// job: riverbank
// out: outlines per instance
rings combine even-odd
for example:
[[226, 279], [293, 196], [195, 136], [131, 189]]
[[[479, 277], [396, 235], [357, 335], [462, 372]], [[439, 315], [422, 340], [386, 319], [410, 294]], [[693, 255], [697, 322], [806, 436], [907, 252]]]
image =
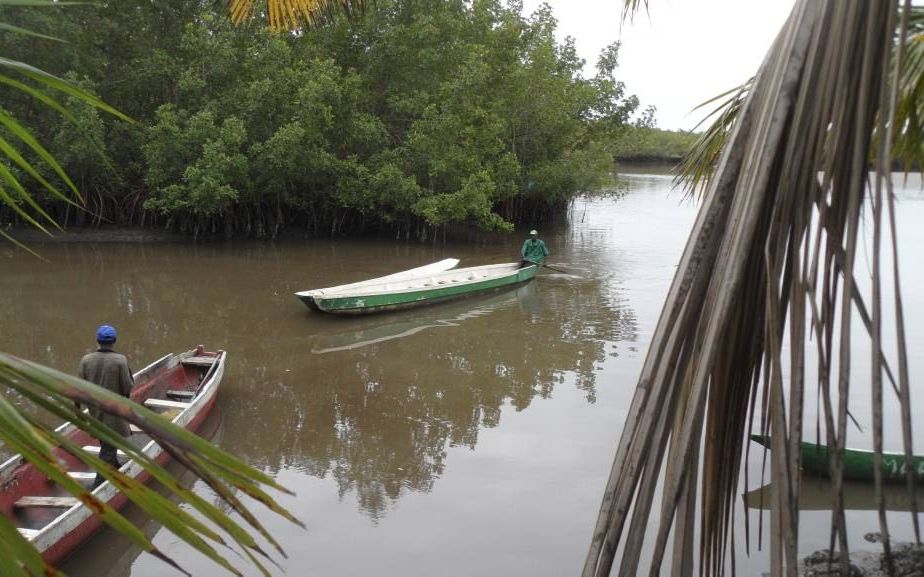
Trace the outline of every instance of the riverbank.
[[672, 131], [646, 127], [628, 126], [614, 145], [614, 155], [618, 163], [668, 163], [674, 165], [678, 164], [687, 153], [691, 150], [700, 134], [683, 131]]
[[13, 227], [5, 232], [19, 242], [29, 245], [40, 243], [144, 243], [173, 242], [188, 240], [189, 236], [176, 232], [160, 229], [117, 227], [75, 227], [66, 229], [62, 231], [55, 230], [50, 235], [36, 229], [27, 227]]
[[[894, 573], [890, 574], [882, 551], [854, 551], [849, 554], [850, 577], [885, 577], [891, 575], [895, 577], [919, 577], [924, 575], [924, 545], [907, 542], [892, 543], [892, 558]], [[804, 559], [800, 574], [804, 577], [838, 577], [843, 576], [839, 565], [840, 556], [836, 554], [832, 557], [831, 552], [825, 549], [817, 551]], [[868, 542], [877, 543], [881, 538], [878, 533], [870, 533], [864, 537]]]
[[[524, 238], [528, 231], [534, 228], [541, 230], [543, 234], [562, 230], [569, 225], [571, 203], [518, 226], [512, 232], [486, 230], [474, 224], [460, 223], [448, 223], [437, 227], [422, 226], [413, 230], [407, 229], [372, 228], [334, 234], [317, 234], [314, 230], [296, 226], [282, 228], [273, 235], [256, 236], [241, 234], [229, 236], [223, 233], [201, 234], [197, 237], [192, 233], [152, 226], [105, 225], [101, 226], [71, 226], [61, 230], [52, 230], [50, 235], [27, 225], [0, 226], [0, 230], [19, 242], [29, 246], [36, 244], [81, 243], [131, 243], [204, 242], [238, 240], [291, 241], [329, 239], [358, 239], [367, 238], [426, 245], [431, 244], [438, 245], [453, 242], [480, 245], [495, 244], [509, 238]], [[637, 170], [668, 170], [671, 165], [661, 164], [639, 164]]]

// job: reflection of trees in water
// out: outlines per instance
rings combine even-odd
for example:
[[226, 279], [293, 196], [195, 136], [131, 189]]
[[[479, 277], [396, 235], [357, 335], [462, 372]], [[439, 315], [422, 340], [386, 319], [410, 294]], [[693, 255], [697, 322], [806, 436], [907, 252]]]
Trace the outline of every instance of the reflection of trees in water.
[[[405, 491], [429, 491], [444, 469], [449, 446], [476, 447], [480, 428], [498, 426], [505, 403], [524, 411], [536, 397], [548, 398], [557, 386], [576, 386], [593, 403], [596, 397], [596, 372], [614, 343], [636, 340], [636, 317], [605, 282], [593, 279], [542, 277], [516, 290], [397, 314], [357, 319], [331, 319], [305, 310], [290, 294], [313, 285], [305, 277], [353, 280], [343, 272], [382, 262], [416, 265], [429, 255], [394, 253], [394, 248], [365, 244], [328, 253], [296, 247], [249, 246], [248, 250], [180, 245], [91, 247], [73, 245], [55, 251], [47, 277], [37, 282], [34, 262], [19, 266], [30, 273], [23, 283], [0, 279], [0, 298], [25, 305], [0, 309], [3, 326], [22, 331], [23, 340], [0, 334], [0, 348], [72, 372], [80, 356], [92, 347], [92, 332], [103, 319], [120, 328], [120, 349], [128, 355], [134, 368], [165, 353], [201, 343], [226, 348], [231, 355], [220, 398], [227, 426], [221, 446], [268, 470], [293, 467], [314, 476], [335, 479], [342, 497], [355, 490], [361, 509], [376, 519]], [[324, 348], [337, 350], [324, 355], [311, 353]]]
[[[498, 426], [505, 403], [523, 411], [537, 397], [548, 398], [557, 386], [570, 383], [585, 392], [589, 402], [595, 401], [596, 369], [605, 360], [608, 343], [635, 339], [636, 319], [630, 310], [611, 306], [594, 282], [540, 283], [485, 299], [472, 299], [389, 319], [369, 317], [366, 324], [347, 320], [343, 333], [320, 335], [323, 350], [338, 350], [300, 359], [298, 371], [305, 381], [297, 386], [269, 386], [264, 390], [262, 414], [274, 413], [273, 421], [254, 425], [266, 428], [238, 440], [235, 447], [268, 468], [295, 467], [317, 476], [329, 476], [338, 482], [341, 496], [355, 490], [361, 509], [375, 520], [405, 491], [428, 491], [445, 469], [448, 446], [476, 447], [480, 428]], [[266, 434], [279, 440], [269, 451], [260, 440]], [[253, 382], [265, 380], [270, 375], [260, 374]], [[489, 309], [486, 314], [470, 314], [481, 309]], [[280, 424], [278, 415], [289, 416]], [[401, 338], [389, 338], [390, 331]]]

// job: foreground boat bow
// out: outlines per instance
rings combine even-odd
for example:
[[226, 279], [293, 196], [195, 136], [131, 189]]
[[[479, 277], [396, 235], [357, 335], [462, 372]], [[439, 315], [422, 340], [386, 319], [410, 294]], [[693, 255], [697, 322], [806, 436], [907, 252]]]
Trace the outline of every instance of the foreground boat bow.
[[[16, 454], [0, 466], [0, 511], [16, 524], [21, 534], [25, 536], [50, 564], [56, 565], [71, 553], [103, 524], [101, 518], [58, 485], [52, 482], [33, 465]], [[225, 368], [226, 352], [207, 352], [200, 348], [182, 353], [166, 355], [135, 374], [135, 385], [130, 398], [170, 419], [176, 425], [195, 431], [213, 407]], [[54, 452], [59, 461], [67, 467], [72, 478], [89, 488], [96, 475], [79, 458], [59, 447]], [[70, 423], [65, 423], [56, 430], [87, 452], [99, 454], [99, 442]], [[130, 440], [160, 464], [167, 462], [170, 457], [156, 441], [133, 429]], [[106, 481], [93, 491], [94, 497], [117, 509], [126, 503], [127, 497]], [[125, 461], [120, 468], [121, 473], [144, 482], [150, 477], [135, 461]]]

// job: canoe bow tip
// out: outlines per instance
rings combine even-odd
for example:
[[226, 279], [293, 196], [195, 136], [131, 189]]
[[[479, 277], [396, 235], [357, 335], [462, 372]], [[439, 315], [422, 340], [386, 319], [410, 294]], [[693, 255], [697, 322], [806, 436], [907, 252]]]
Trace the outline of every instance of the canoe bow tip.
[[750, 437], [751, 441], [752, 441], [769, 448], [770, 444], [769, 438], [762, 435], [756, 434], [751, 434]]

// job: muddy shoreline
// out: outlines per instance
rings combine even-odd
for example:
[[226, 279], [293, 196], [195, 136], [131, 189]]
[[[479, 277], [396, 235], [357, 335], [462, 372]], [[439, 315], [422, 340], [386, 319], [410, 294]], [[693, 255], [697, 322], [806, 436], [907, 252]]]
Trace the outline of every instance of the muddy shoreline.
[[[891, 542], [892, 561], [895, 577], [924, 577], [924, 545], [907, 542]], [[851, 551], [848, 560], [850, 577], [885, 577], [891, 575], [883, 552], [881, 548], [876, 550]], [[817, 551], [803, 559], [799, 574], [803, 577], [846, 577], [840, 567], [840, 553], [833, 554], [826, 549]], [[864, 537], [868, 542], [877, 543], [881, 540], [878, 533], [870, 533]]]
[[49, 235], [33, 228], [16, 227], [3, 231], [17, 241], [26, 244], [67, 243], [139, 243], [182, 242], [192, 240], [189, 236], [165, 230], [141, 228], [116, 227], [70, 228], [63, 231], [55, 230]]

